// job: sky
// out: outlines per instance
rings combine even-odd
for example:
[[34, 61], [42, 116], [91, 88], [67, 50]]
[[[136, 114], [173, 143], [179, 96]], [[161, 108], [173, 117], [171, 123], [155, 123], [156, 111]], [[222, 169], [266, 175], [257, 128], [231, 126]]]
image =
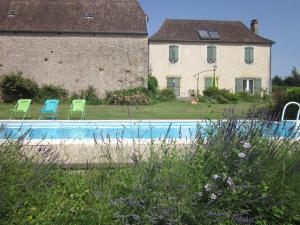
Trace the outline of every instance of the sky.
[[272, 48], [272, 75], [286, 76], [290, 74], [294, 65], [300, 72], [300, 0], [209, 0], [139, 0], [149, 18], [149, 33], [151, 35], [158, 31], [163, 22], [166, 18], [175, 19], [200, 19], [223, 20], [237, 20], [242, 22], [249, 27], [251, 19], [258, 19], [259, 23], [259, 35], [277, 42]]

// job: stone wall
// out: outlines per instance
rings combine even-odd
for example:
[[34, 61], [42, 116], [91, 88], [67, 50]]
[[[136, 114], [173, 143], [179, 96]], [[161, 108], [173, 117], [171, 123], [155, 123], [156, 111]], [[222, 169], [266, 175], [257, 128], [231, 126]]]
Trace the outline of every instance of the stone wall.
[[65, 34], [14, 34], [0, 33], [0, 75], [22, 71], [25, 77], [29, 78], [35, 81], [39, 84], [51, 84], [64, 86], [70, 93], [85, 89], [89, 86], [95, 87], [100, 98], [103, 97], [107, 91], [110, 91], [132, 87], [147, 86], [148, 64], [148, 37], [141, 35], [121, 35]]

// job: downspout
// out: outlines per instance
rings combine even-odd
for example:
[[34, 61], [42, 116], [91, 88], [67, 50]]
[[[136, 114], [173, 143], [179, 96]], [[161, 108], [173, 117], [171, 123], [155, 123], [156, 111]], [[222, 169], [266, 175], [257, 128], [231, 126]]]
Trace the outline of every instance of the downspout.
[[272, 45], [270, 45], [270, 55], [269, 70], [269, 80], [270, 78], [269, 83], [269, 93], [271, 96], [272, 92]]
[[148, 88], [148, 84], [150, 65], [150, 49], [149, 34], [149, 28], [148, 24], [149, 20], [149, 18], [146, 14], [146, 16], [145, 20], [146, 18], [147, 32], [147, 40], [148, 54], [148, 58], [147, 62], [148, 60], [147, 65], [148, 63], [147, 68], [148, 66], [147, 71], [147, 79], [146, 88]]

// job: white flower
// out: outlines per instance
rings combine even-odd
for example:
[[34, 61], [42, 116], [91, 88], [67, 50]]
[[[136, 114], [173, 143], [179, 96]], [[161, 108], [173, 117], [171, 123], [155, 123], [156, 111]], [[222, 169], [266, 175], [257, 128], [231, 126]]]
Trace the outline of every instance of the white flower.
[[204, 187], [207, 192], [211, 191], [212, 188], [210, 184], [206, 184]]
[[213, 193], [211, 195], [211, 199], [214, 200], [218, 199], [217, 198], [217, 195]]
[[243, 145], [243, 147], [247, 149], [251, 148], [251, 144], [247, 142], [246, 141]]
[[232, 186], [233, 184], [234, 186], [233, 179], [230, 177], [228, 177], [227, 180], [228, 185]]
[[214, 175], [211, 177], [215, 180], [219, 179], [221, 177], [218, 175]]
[[241, 158], [245, 158], [246, 156], [246, 154], [242, 152], [237, 155]]
[[202, 197], [203, 195], [203, 193], [202, 192], [198, 192], [195, 194], [199, 197]]

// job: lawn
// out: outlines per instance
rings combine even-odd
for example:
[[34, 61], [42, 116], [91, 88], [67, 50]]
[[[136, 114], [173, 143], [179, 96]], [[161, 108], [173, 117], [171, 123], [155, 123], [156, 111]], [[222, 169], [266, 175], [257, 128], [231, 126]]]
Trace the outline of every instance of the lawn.
[[[217, 119], [221, 118], [226, 109], [234, 109], [237, 116], [242, 116], [254, 105], [251, 103], [227, 104], [215, 104], [201, 103], [194, 105], [186, 101], [175, 101], [171, 102], [160, 103], [149, 106], [129, 106], [91, 105], [86, 106], [86, 119], [99, 120], [128, 119]], [[14, 104], [8, 104], [0, 103], [0, 119], [8, 119], [10, 114], [9, 109], [13, 108]], [[62, 104], [59, 108], [59, 117], [57, 118], [63, 120], [68, 118], [68, 112], [70, 105], [68, 104]], [[39, 119], [39, 111], [42, 107], [42, 104], [32, 104], [31, 109], [31, 117], [28, 119]]]

